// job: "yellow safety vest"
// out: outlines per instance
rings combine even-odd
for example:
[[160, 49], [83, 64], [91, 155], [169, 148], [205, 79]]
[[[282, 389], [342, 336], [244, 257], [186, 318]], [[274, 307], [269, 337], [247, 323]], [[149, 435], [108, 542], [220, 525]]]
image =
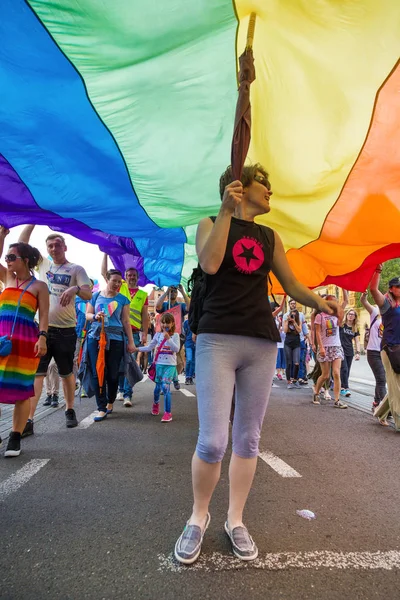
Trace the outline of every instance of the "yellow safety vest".
[[142, 310], [147, 298], [148, 294], [145, 292], [139, 289], [132, 298], [127, 284], [124, 280], [120, 289], [120, 293], [127, 297], [130, 302], [130, 322], [131, 326], [136, 328], [140, 330], [142, 326]]

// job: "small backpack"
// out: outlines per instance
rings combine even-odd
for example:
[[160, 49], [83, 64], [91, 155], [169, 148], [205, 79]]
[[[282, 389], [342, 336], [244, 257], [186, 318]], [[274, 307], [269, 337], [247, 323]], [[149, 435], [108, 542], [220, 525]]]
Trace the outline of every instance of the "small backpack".
[[199, 263], [198, 266], [194, 269], [190, 278], [188, 281], [188, 290], [191, 298], [188, 316], [189, 325], [192, 332], [197, 335], [198, 328], [200, 319], [203, 313], [204, 300], [205, 300], [207, 292], [207, 275], [201, 268]]

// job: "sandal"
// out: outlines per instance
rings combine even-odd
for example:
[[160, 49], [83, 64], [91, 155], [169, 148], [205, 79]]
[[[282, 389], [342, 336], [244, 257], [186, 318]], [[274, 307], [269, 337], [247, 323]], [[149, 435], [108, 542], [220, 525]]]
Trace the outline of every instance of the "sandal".
[[339, 400], [334, 402], [334, 406], [335, 408], [346, 409], [349, 407], [344, 403]]

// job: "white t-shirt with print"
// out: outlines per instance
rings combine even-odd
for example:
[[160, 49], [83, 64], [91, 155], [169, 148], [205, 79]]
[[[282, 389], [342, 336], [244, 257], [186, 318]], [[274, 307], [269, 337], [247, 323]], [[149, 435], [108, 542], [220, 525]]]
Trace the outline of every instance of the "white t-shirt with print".
[[328, 347], [341, 346], [340, 335], [338, 324], [338, 318], [323, 312], [316, 315], [314, 323], [320, 325], [321, 325], [321, 340], [324, 348]]
[[[164, 343], [158, 356], [156, 363], [158, 365], [165, 365], [176, 366], [177, 362], [176, 354], [180, 349], [180, 338], [178, 333], [174, 333], [171, 338]], [[154, 350], [154, 360], [157, 353], [157, 351], [161, 343], [164, 339], [164, 334], [161, 332], [157, 332], [149, 345], [138, 347], [139, 351], [148, 352]]]
[[75, 295], [67, 306], [63, 307], [60, 304], [59, 299], [64, 292], [71, 286], [77, 286], [90, 285], [90, 280], [83, 267], [72, 263], [67, 262], [62, 265], [56, 265], [47, 258], [43, 258], [43, 260], [38, 267], [38, 271], [39, 279], [45, 282], [48, 286], [50, 295], [49, 326], [64, 328], [76, 327], [76, 322]]
[[378, 316], [374, 323], [370, 328], [369, 339], [367, 346], [367, 350], [371, 350], [380, 351], [381, 347], [383, 328], [381, 327], [382, 321], [378, 308], [375, 306], [370, 316], [370, 325], [374, 320], [377, 315]]

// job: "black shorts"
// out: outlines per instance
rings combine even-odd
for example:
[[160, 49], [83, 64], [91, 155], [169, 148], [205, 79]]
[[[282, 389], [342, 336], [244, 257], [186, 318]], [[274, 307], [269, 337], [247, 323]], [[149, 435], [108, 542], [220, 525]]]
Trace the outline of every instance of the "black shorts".
[[47, 349], [46, 355], [41, 358], [36, 374], [39, 376], [46, 376], [50, 361], [53, 357], [57, 366], [60, 377], [67, 377], [73, 373], [74, 358], [77, 336], [75, 327], [67, 328], [60, 328], [49, 326], [48, 330]]

